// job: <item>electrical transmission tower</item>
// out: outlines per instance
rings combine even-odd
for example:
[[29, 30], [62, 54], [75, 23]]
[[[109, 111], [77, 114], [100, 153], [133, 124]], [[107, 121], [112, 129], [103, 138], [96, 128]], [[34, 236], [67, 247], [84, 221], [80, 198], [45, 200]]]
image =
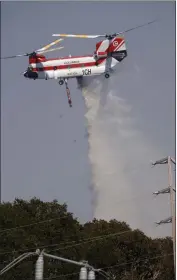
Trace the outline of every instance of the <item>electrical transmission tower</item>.
[[168, 187], [164, 189], [154, 192], [153, 194], [157, 195], [161, 194], [165, 194], [169, 193], [170, 195], [171, 214], [171, 217], [169, 217], [156, 223], [157, 224], [159, 225], [168, 223], [172, 223], [172, 229], [173, 247], [174, 261], [174, 265], [175, 275], [176, 273], [176, 210], [175, 195], [176, 191], [173, 187], [172, 184], [172, 163], [176, 165], [176, 161], [172, 158], [169, 155], [168, 157], [158, 160], [155, 162], [151, 164], [154, 166], [160, 164], [167, 164], [168, 166]]

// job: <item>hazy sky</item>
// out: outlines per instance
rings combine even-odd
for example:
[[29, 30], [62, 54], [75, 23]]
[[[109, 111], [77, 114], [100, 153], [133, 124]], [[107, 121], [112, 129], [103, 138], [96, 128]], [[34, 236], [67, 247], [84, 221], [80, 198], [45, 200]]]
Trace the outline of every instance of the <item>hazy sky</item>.
[[[83, 3], [74, 1], [65, 3], [55, 2], [5, 2], [1, 4], [1, 55], [5, 56], [29, 52], [39, 48], [53, 40], [52, 33], [66, 33], [97, 34], [117, 32], [160, 17], [160, 22], [148, 27], [134, 31], [126, 35], [127, 42], [128, 56], [117, 81], [117, 86], [124, 93], [124, 97], [132, 107], [133, 113], [137, 120], [137, 126], [150, 143], [162, 151], [161, 157], [175, 154], [175, 2], [124, 2], [97, 2]], [[60, 87], [56, 81], [30, 80], [25, 79], [22, 74], [28, 66], [28, 58], [19, 58], [1, 62], [1, 133], [2, 159], [1, 163], [2, 173], [2, 199], [6, 201], [19, 197], [27, 199], [36, 196], [44, 200], [58, 199], [61, 203], [67, 202], [70, 210], [83, 222], [92, 218], [91, 194], [89, 188], [91, 182], [90, 167], [88, 159], [88, 144], [85, 135], [85, 106], [81, 93], [77, 88], [76, 81], [69, 81], [73, 103], [73, 108], [69, 109], [64, 87]], [[79, 55], [93, 53], [96, 41], [81, 39], [65, 39], [62, 44], [66, 47], [62, 51], [48, 54], [49, 57], [72, 54]], [[164, 218], [168, 217], [169, 213], [164, 217], [161, 206], [168, 201], [168, 197], [158, 197], [157, 202], [158, 217]], [[154, 185], [155, 190], [166, 187], [165, 180], [163, 186], [158, 184], [158, 178]], [[170, 234], [171, 226], [165, 226], [164, 232]], [[166, 169], [160, 168], [156, 171], [159, 176]]]

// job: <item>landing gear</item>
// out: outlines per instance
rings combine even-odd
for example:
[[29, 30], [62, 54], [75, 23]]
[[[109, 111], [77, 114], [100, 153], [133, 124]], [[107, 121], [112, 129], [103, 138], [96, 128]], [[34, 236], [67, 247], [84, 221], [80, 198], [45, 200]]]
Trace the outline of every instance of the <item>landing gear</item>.
[[59, 85], [63, 85], [64, 83], [64, 81], [63, 80], [59, 80]]
[[110, 76], [110, 74], [109, 73], [105, 73], [105, 78], [109, 78]]

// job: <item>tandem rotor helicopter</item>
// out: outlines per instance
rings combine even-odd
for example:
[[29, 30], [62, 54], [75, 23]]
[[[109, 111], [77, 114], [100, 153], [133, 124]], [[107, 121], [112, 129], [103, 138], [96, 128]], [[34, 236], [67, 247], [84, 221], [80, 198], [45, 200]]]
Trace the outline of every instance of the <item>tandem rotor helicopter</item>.
[[[61, 37], [61, 38], [45, 46], [30, 53], [23, 54], [6, 57], [1, 57], [1, 59], [16, 58], [16, 57], [29, 56], [29, 64], [27, 70], [23, 74], [25, 78], [36, 80], [37, 79], [42, 79], [46, 80], [50, 79], [54, 79], [58, 80], [59, 85], [65, 84], [68, 101], [69, 106], [72, 107], [72, 104], [70, 92], [68, 85], [68, 79], [76, 78], [80, 86], [84, 77], [104, 74], [105, 78], [109, 78], [111, 73], [112, 69], [126, 57], [127, 57], [127, 51], [125, 42], [124, 37], [120, 35], [133, 30], [150, 24], [156, 21], [156, 20], [150, 22], [128, 29], [124, 31], [112, 34], [98, 35], [85, 35], [63, 34], [54, 34], [51, 36]], [[91, 39], [102, 38], [106, 38], [96, 44], [96, 49], [94, 53], [90, 55], [74, 56], [61, 57], [55, 58], [51, 58], [47, 59], [43, 54], [49, 52], [62, 49], [63, 47], [54, 48], [50, 49], [50, 48], [63, 40], [62, 36], [63, 37], [80, 38], [87, 38]]]

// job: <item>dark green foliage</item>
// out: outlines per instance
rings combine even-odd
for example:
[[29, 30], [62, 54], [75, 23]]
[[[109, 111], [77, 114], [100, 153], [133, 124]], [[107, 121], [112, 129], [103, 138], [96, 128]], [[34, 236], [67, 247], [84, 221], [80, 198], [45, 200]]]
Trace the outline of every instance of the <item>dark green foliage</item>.
[[[12, 203], [6, 203], [0, 204], [0, 270], [15, 258], [25, 252], [34, 252], [37, 248], [44, 249], [48, 253], [71, 259], [78, 261], [82, 260], [86, 260], [96, 268], [102, 268], [107, 272], [114, 276], [115, 280], [174, 280], [173, 257], [172, 253], [173, 249], [171, 238], [157, 239], [152, 239], [148, 237], [142, 232], [138, 230], [133, 230], [124, 222], [120, 222], [113, 220], [107, 222], [103, 220], [94, 220], [83, 225], [80, 224], [73, 214], [68, 212], [66, 204], [60, 205], [56, 200], [52, 202], [44, 202], [36, 198], [34, 198], [29, 201], [17, 199]], [[45, 259], [45, 266], [44, 277], [50, 279], [70, 279], [74, 280], [78, 279], [79, 267], [54, 260]], [[21, 280], [34, 279], [34, 274], [36, 257], [32, 256], [15, 267], [0, 277], [0, 279], [9, 280]], [[104, 279], [101, 275], [96, 279]], [[73, 274], [63, 277], [60, 275]]]

